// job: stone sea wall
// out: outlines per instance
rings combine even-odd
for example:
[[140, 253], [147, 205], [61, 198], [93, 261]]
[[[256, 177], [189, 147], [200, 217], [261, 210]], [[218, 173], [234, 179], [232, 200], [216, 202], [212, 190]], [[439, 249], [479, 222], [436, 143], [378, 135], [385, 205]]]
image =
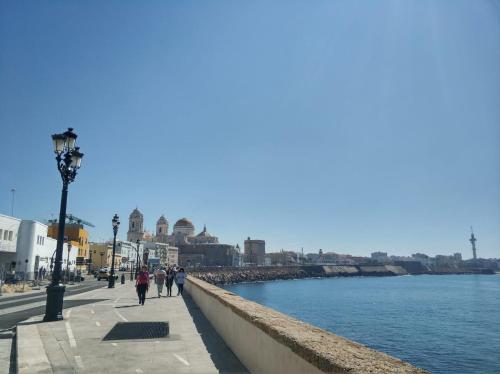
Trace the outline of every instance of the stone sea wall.
[[189, 270], [189, 274], [214, 285], [249, 282], [295, 279], [322, 277], [355, 276], [388, 276], [405, 275], [409, 273], [403, 268], [399, 266], [384, 265], [376, 266], [348, 266], [326, 265], [313, 265], [309, 266], [264, 267], [232, 267], [210, 268], [202, 268], [194, 270]]
[[[311, 325], [246, 299], [194, 277], [188, 276], [185, 288], [204, 315], [232, 351], [250, 372], [267, 374], [338, 373], [363, 374], [423, 374], [427, 372], [395, 358]], [[257, 268], [256, 272], [262, 274], [267, 271], [278, 272], [277, 268], [264, 270]], [[280, 274], [293, 274], [293, 268], [286, 273], [286, 268], [281, 268]], [[305, 271], [321, 271], [317, 268]], [[298, 271], [305, 269], [294, 269]]]

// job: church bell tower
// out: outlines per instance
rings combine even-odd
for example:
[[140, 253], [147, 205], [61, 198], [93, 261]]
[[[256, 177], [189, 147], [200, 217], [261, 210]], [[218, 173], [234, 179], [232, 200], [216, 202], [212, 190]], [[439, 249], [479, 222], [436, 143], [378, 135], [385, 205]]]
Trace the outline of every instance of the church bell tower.
[[135, 242], [138, 240], [143, 240], [144, 236], [144, 230], [143, 226], [144, 220], [143, 214], [136, 207], [129, 217], [129, 229], [127, 233], [127, 240], [131, 242]]
[[158, 220], [156, 224], [156, 233], [155, 240], [160, 243], [168, 243], [168, 227], [169, 225], [167, 219], [166, 219], [163, 214]]

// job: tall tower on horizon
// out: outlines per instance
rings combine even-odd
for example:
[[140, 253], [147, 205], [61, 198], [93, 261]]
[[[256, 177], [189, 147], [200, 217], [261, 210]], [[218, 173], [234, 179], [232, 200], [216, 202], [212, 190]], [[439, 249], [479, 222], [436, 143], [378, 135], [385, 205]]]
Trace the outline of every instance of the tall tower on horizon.
[[469, 240], [471, 243], [472, 244], [473, 258], [475, 261], [477, 258], [476, 251], [476, 247], [475, 244], [477, 240], [474, 235], [472, 226], [471, 229], [471, 236]]
[[144, 218], [141, 212], [136, 207], [129, 217], [129, 229], [127, 233], [127, 241], [135, 242], [138, 240], [144, 240], [144, 227], [143, 229]]
[[156, 224], [156, 234], [155, 239], [157, 242], [164, 243], [168, 243], [168, 227], [169, 225], [167, 220], [164, 215], [161, 215]]

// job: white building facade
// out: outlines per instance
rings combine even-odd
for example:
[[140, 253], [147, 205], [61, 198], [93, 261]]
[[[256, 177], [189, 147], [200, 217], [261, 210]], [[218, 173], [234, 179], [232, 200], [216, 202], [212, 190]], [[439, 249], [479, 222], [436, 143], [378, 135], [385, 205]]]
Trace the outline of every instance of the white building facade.
[[8, 270], [12, 268], [12, 264], [16, 263], [17, 259], [16, 258], [17, 241], [18, 233], [21, 222], [21, 220], [14, 217], [6, 216], [0, 214], [0, 269]]
[[[4, 279], [6, 273], [15, 274], [16, 278], [31, 280], [35, 279], [39, 271], [45, 269], [45, 273], [49, 273], [51, 259], [56, 249], [57, 241], [47, 236], [48, 226], [40, 222], [33, 220], [22, 220], [11, 216], [0, 215], [0, 270], [4, 275]], [[66, 243], [64, 245], [62, 268], [66, 269], [69, 261], [69, 269], [74, 271], [76, 263], [76, 257], [78, 253], [78, 248]], [[71, 250], [68, 252], [68, 244]]]

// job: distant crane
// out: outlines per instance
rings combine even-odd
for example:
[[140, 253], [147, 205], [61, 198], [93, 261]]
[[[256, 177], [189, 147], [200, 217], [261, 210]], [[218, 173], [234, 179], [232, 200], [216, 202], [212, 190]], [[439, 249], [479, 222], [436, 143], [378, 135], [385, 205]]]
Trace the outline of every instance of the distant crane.
[[91, 223], [89, 222], [79, 218], [71, 214], [66, 214], [66, 217], [69, 223], [76, 223], [90, 227], [96, 227]]
[[[90, 227], [96, 227], [91, 223], [89, 222], [79, 218], [71, 214], [66, 214], [66, 218], [68, 221], [68, 223], [75, 223], [83, 225]], [[57, 223], [57, 219], [51, 219], [47, 221], [51, 224]]]

